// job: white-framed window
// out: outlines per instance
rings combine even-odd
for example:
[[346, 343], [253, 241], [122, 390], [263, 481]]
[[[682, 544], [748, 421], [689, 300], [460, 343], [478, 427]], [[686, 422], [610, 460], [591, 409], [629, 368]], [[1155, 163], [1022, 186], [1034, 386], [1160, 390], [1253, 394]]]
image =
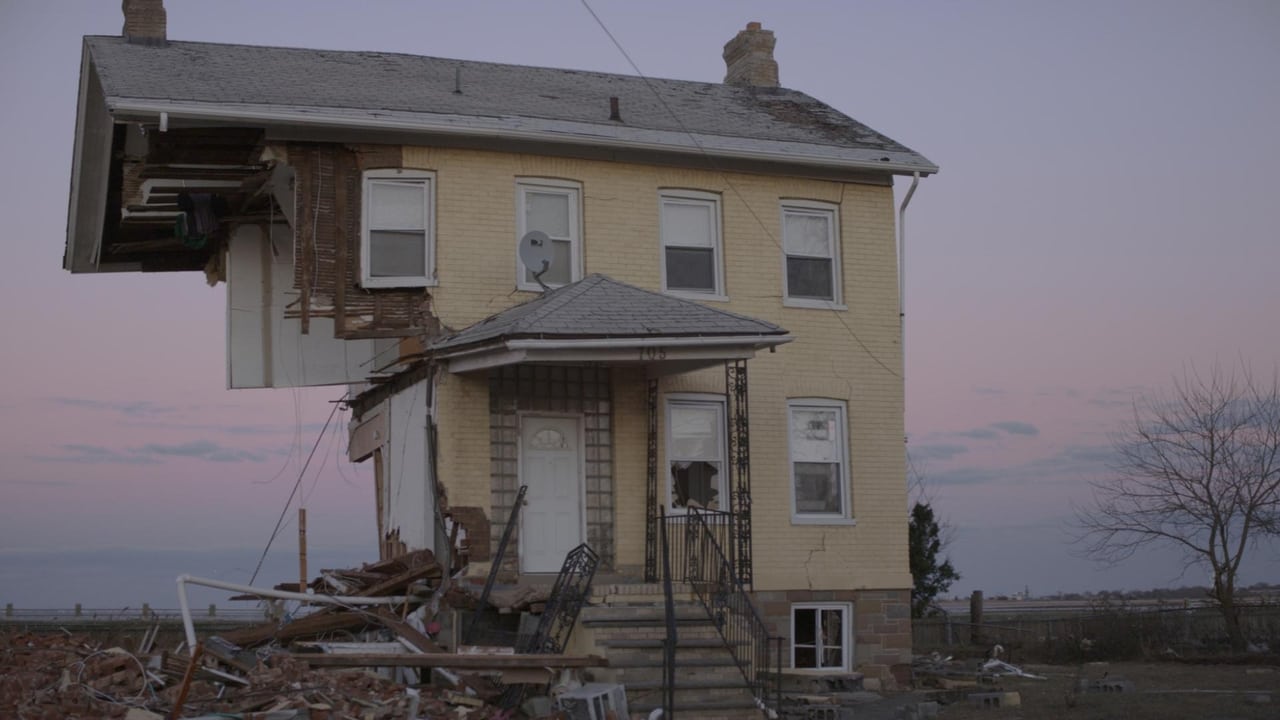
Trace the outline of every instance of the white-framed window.
[[842, 304], [839, 241], [839, 221], [837, 205], [812, 201], [788, 200], [782, 202], [781, 215], [784, 262], [784, 301], [787, 305], [828, 308]]
[[366, 171], [363, 176], [361, 227], [361, 283], [363, 287], [377, 288], [426, 286], [435, 284], [434, 200], [435, 174], [429, 171], [402, 169], [379, 169]]
[[664, 290], [677, 294], [687, 294], [702, 298], [723, 298], [725, 294], [721, 234], [720, 196], [710, 193], [685, 190], [665, 190], [660, 193], [660, 231], [662, 251], [662, 274]]
[[[577, 183], [562, 180], [529, 178], [518, 180], [516, 185], [517, 227], [517, 240], [529, 231], [538, 230], [546, 233], [552, 240], [553, 258], [550, 266], [540, 279], [549, 287], [559, 287], [582, 278], [581, 186]], [[533, 275], [537, 269], [526, 268], [517, 253], [517, 288], [536, 291], [542, 290]]]
[[845, 405], [843, 401], [815, 398], [788, 400], [789, 452], [791, 471], [793, 521], [808, 522], [843, 521], [849, 518], [849, 480]]
[[794, 669], [829, 670], [848, 670], [851, 666], [851, 606], [847, 603], [810, 603], [793, 605], [791, 611], [791, 664]]
[[701, 509], [724, 510], [728, 503], [726, 489], [725, 408], [724, 399], [718, 396], [689, 394], [668, 396], [666, 407], [666, 437], [668, 509], [673, 512], [683, 512], [692, 506]]

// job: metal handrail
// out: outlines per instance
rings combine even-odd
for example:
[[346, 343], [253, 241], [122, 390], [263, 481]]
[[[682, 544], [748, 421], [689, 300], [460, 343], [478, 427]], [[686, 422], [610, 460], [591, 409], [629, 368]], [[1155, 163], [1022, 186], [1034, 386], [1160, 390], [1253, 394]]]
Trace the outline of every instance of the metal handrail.
[[669, 531], [666, 522], [665, 510], [660, 509], [660, 532], [663, 584], [665, 608], [666, 639], [664, 643], [663, 672], [663, 720], [672, 720], [674, 716], [675, 670], [675, 654], [678, 640], [675, 613], [670, 561]]
[[706, 512], [691, 507], [684, 518], [686, 539], [683, 550], [686, 554], [681, 564], [687, 582], [715, 625], [760, 708], [772, 715], [781, 710], [781, 640], [772, 635], [725, 552], [706, 521]]

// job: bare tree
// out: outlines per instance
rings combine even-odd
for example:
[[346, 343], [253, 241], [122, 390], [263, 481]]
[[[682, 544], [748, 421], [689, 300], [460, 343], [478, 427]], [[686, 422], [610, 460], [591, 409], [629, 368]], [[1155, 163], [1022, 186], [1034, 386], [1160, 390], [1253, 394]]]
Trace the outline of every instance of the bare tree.
[[1110, 479], [1093, 483], [1093, 502], [1076, 512], [1078, 539], [1089, 557], [1111, 564], [1125, 560], [1146, 545], [1165, 545], [1180, 549], [1187, 567], [1204, 566], [1213, 580], [1211, 595], [1221, 610], [1233, 649], [1244, 650], [1245, 642], [1235, 598], [1237, 576], [1245, 555], [1266, 537], [1280, 532], [1280, 385], [1273, 373], [1270, 383], [1258, 383], [1246, 367], [1234, 375], [1215, 367], [1206, 378], [1190, 370], [1174, 383], [1173, 392], [1136, 401], [1133, 420], [1112, 440], [1118, 456]]

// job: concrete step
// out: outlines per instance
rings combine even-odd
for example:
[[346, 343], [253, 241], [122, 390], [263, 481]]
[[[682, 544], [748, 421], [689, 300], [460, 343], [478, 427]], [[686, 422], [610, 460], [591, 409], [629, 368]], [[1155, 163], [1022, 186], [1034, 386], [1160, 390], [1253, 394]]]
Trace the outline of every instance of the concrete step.
[[[614, 652], [608, 655], [609, 667], [621, 669], [632, 668], [661, 668], [663, 663], [662, 654], [635, 650]], [[704, 653], [698, 654], [691, 652], [682, 654], [678, 652], [677, 657], [678, 663], [684, 668], [714, 668], [723, 667], [736, 669], [736, 665], [732, 658], [727, 652], [718, 654]]]
[[[750, 694], [743, 690], [740, 698], [719, 698], [703, 700], [694, 700], [682, 702], [677, 698], [674, 715], [681, 720], [742, 720], [763, 718], [764, 714], [758, 707]], [[637, 696], [634, 702], [628, 692], [628, 710], [634, 717], [638, 715], [646, 716], [653, 710], [662, 706], [662, 699], [659, 693], [644, 697]]]
[[[583, 608], [580, 615], [581, 621], [588, 627], [606, 627], [615, 625], [634, 626], [649, 625], [666, 626], [665, 607], [648, 605], [632, 606], [604, 605]], [[683, 603], [675, 606], [674, 612], [677, 625], [711, 624], [711, 618], [700, 605]]]

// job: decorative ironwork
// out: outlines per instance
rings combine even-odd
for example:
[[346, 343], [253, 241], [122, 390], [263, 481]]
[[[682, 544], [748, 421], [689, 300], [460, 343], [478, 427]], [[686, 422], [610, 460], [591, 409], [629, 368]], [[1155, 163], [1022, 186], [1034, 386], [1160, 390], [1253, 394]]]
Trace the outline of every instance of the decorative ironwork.
[[488, 600], [494, 585], [517, 521], [520, 510], [523, 506], [528, 485], [521, 485], [516, 496], [513, 506], [497, 549], [492, 561], [490, 570], [484, 587], [464, 635], [464, 644], [472, 644], [482, 616], [488, 608]]
[[700, 603], [708, 614], [742, 674], [758, 706], [778, 712], [781, 705], [781, 644], [779, 639], [771, 635], [743, 583], [706, 520], [707, 512], [691, 507], [684, 518], [687, 579]]
[[674, 718], [675, 666], [675, 656], [678, 639], [674, 605], [670, 556], [669, 531], [664, 508], [659, 517], [662, 548], [663, 580], [665, 611], [666, 638], [664, 642], [663, 671], [663, 718]]
[[658, 436], [657, 412], [658, 408], [658, 379], [654, 378], [648, 381], [647, 396], [647, 418], [648, 424], [647, 437], [646, 514], [645, 571], [645, 582], [655, 582], [658, 578], [658, 540], [656, 535], [658, 518]]
[[728, 549], [730, 557], [738, 578], [749, 588], [753, 583], [750, 471], [748, 385], [746, 360], [736, 360], [725, 363], [725, 378], [727, 409], [726, 418], [729, 458], [730, 509], [734, 517], [733, 531], [734, 541]]
[[517, 643], [517, 653], [548, 654], [563, 654], [582, 607], [588, 599], [593, 578], [599, 563], [599, 556], [588, 544], [582, 543], [567, 554], [546, 604], [545, 610], [534, 633]]

